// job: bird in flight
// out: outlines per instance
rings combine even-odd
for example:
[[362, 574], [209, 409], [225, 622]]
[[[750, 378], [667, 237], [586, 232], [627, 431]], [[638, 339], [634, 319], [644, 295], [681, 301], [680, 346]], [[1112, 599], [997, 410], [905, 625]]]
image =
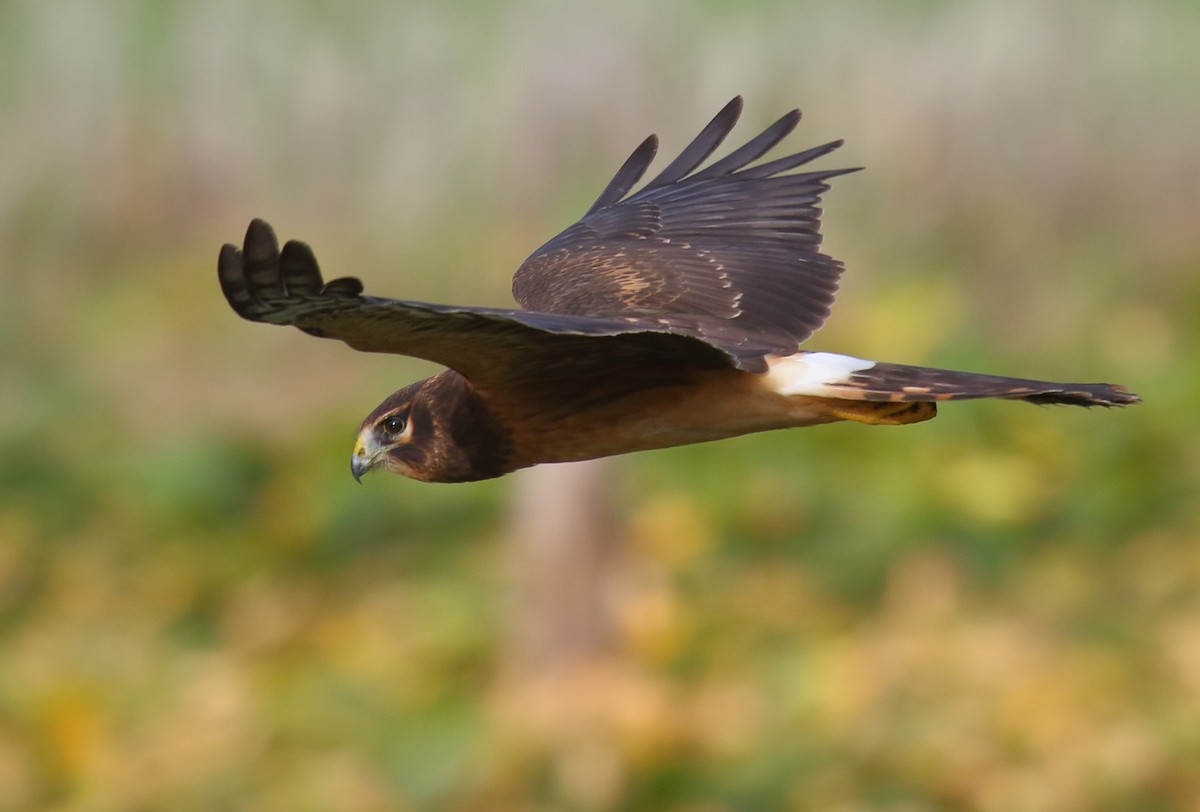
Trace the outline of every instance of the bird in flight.
[[629, 194], [653, 160], [658, 142], [652, 134], [633, 152], [582, 218], [534, 252], [516, 271], [511, 289], [520, 309], [451, 306], [364, 296], [362, 282], [349, 276], [324, 281], [311, 248], [293, 240], [280, 247], [271, 227], [257, 218], [249, 226], [241, 249], [227, 243], [220, 252], [218, 280], [235, 313], [252, 321], [294, 326], [311, 335], [341, 340], [356, 350], [414, 356], [448, 367], [438, 375], [400, 389], [382, 402], [361, 424], [350, 464], [355, 479], [376, 468], [435, 483], [489, 479], [535, 464], [580, 460], [727, 438], [754, 432], [844, 421], [881, 425], [911, 424], [934, 417], [939, 401], [996, 397], [1042, 404], [1122, 406], [1140, 402], [1140, 397], [1117, 385], [1048, 382], [909, 366], [799, 349], [828, 317], [843, 264], [820, 251], [820, 199], [830, 179], [857, 169], [790, 172], [842, 146], [836, 141], [762, 163], [755, 163], [795, 128], [801, 115], [794, 109], [744, 145], [697, 171], [732, 130], [743, 108], [739, 96], [728, 103], [675, 160], [638, 191]]

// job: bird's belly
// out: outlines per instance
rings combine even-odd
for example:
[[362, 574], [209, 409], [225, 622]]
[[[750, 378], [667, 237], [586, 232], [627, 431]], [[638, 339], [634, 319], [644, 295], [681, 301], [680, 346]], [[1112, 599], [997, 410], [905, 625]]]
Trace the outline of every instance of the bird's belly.
[[540, 463], [572, 461], [717, 440], [762, 431], [819, 424], [838, 419], [822, 407], [820, 398], [781, 395], [766, 384], [766, 376], [731, 369], [697, 372], [685, 380], [645, 387], [572, 411], [556, 410], [553, 416], [531, 415], [525, 422], [525, 430], [514, 437], [515, 462], [521, 467]]

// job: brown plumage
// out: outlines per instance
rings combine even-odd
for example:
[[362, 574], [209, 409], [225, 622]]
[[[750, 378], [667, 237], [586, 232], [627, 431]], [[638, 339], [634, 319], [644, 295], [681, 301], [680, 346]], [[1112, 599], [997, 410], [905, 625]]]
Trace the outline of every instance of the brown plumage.
[[375, 466], [427, 481], [469, 481], [497, 476], [522, 467], [719, 439], [752, 432], [844, 420], [897, 425], [933, 418], [937, 401], [984, 397], [1082, 405], [1118, 406], [1138, 402], [1137, 396], [1109, 384], [1061, 384], [879, 363], [798, 348], [827, 318], [842, 265], [820, 251], [819, 202], [830, 178], [857, 170], [837, 169], [784, 174], [838, 148], [840, 141], [749, 167], [795, 128], [800, 113], [793, 110], [748, 143], [696, 172], [729, 133], [740, 115], [741, 98], [734, 98], [659, 176], [629, 195], [653, 158], [658, 144], [653, 135], [638, 147], [581, 220], [538, 249], [515, 273], [512, 292], [523, 309], [460, 307], [366, 297], [358, 280], [347, 276], [325, 283], [309, 246], [292, 240], [280, 249], [270, 226], [253, 220], [241, 248], [224, 245], [218, 265], [222, 290], [236, 313], [250, 320], [295, 326], [312, 335], [338, 339], [359, 350], [416, 356], [448, 366], [446, 372], [393, 393], [362, 422], [351, 465], [356, 477]]

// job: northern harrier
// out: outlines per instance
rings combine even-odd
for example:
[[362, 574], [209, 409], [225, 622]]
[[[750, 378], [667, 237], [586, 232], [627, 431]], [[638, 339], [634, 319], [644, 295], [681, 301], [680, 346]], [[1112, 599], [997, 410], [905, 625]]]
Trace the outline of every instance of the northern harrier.
[[582, 219], [535, 251], [515, 273], [512, 292], [523, 310], [451, 306], [365, 297], [359, 279], [344, 276], [325, 283], [309, 246], [292, 240], [279, 249], [273, 230], [261, 219], [251, 222], [241, 250], [225, 244], [218, 259], [221, 288], [233, 309], [245, 319], [297, 327], [310, 335], [338, 339], [357, 350], [409, 355], [439, 363], [448, 370], [395, 392], [366, 417], [360, 428], [350, 465], [355, 478], [376, 467], [424, 481], [457, 482], [491, 478], [534, 464], [577, 460], [721, 439], [754, 432], [846, 420], [894, 426], [933, 418], [939, 401], [975, 398], [1003, 398], [1045, 404], [1124, 406], [1141, 400], [1120, 386], [1035, 381], [876, 362], [837, 354], [798, 350], [829, 314], [842, 264], [819, 251], [819, 200], [830, 179], [855, 168], [784, 174], [840, 147], [838, 141], [751, 166], [795, 128], [800, 112], [791, 111], [748, 143], [695, 172], [731, 131], [742, 110], [741, 97], [733, 99], [661, 173], [636, 193], [628, 194], [654, 158], [658, 139], [650, 135], [630, 156]]

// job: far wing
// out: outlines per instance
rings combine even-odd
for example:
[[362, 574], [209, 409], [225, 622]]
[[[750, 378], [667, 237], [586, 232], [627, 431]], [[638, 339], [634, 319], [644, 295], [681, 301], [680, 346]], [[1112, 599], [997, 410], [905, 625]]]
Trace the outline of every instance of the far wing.
[[349, 276], [324, 282], [312, 251], [306, 244], [291, 240], [280, 250], [272, 228], [259, 219], [249, 225], [242, 250], [228, 244], [221, 249], [218, 271], [222, 290], [231, 307], [247, 320], [294, 326], [311, 335], [341, 340], [357, 350], [406, 355], [426, 359], [457, 370], [477, 386], [501, 388], [563, 372], [571, 375], [614, 374], [649, 362], [685, 367], [717, 367], [734, 365], [734, 358], [694, 337], [672, 333], [664, 326], [636, 318], [610, 319], [515, 310], [448, 306], [361, 296], [362, 282]]
[[799, 111], [792, 111], [752, 140], [699, 172], [694, 171], [724, 140], [741, 114], [740, 96], [729, 103], [673, 162], [641, 190], [626, 197], [654, 158], [657, 142], [652, 135], [633, 153], [584, 217], [531, 255], [514, 276], [513, 295], [527, 310], [606, 318], [638, 317], [654, 320], [680, 332], [697, 335], [738, 357], [745, 369], [766, 369], [761, 357], [769, 353], [790, 354], [824, 322], [832, 303], [842, 263], [820, 252], [819, 201], [829, 178], [856, 170], [842, 169], [782, 175], [839, 147], [840, 140], [766, 163], [748, 167], [790, 133], [799, 121]]

